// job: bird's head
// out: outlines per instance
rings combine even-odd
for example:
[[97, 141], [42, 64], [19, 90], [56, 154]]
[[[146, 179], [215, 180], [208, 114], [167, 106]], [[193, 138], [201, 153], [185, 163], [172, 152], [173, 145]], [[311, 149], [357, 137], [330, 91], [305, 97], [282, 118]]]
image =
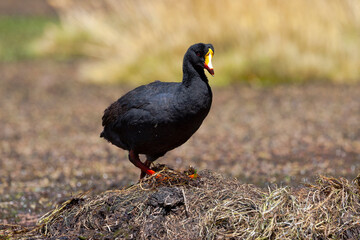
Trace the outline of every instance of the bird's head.
[[193, 66], [198, 70], [202, 70], [205, 68], [213, 77], [214, 75], [214, 70], [212, 64], [212, 60], [214, 53], [214, 47], [210, 44], [199, 43], [192, 45], [188, 50], [185, 56], [189, 56], [188, 57]]

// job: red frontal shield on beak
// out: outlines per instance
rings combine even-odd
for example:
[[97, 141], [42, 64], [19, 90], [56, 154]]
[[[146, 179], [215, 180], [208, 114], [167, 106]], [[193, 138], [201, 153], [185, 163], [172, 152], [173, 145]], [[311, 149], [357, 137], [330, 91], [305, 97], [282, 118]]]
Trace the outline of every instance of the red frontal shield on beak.
[[212, 58], [214, 53], [213, 52], [211, 48], [209, 48], [209, 50], [205, 56], [205, 59], [204, 68], [207, 69], [209, 73], [213, 76], [214, 76], [214, 70], [212, 64]]

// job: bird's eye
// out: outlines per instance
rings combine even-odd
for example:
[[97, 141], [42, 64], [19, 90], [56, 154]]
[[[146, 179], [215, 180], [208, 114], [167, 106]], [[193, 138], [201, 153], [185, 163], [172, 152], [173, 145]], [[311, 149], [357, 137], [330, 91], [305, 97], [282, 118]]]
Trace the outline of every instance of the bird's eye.
[[196, 54], [198, 56], [200, 56], [200, 52], [197, 51]]

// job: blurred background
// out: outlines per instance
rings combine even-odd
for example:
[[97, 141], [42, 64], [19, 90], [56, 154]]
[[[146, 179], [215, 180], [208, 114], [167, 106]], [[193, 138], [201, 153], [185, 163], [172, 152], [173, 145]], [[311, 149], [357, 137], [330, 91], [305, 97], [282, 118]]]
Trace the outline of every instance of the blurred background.
[[217, 77], [214, 85], [225, 85], [236, 82], [245, 82], [265, 84], [283, 82], [299, 82], [319, 80], [325, 80], [333, 82], [355, 82], [359, 80], [360, 70], [360, 2], [355, 0], [285, 1], [235, 1], [231, 0], [210, 2], [203, 0], [167, 1], [121, 0], [87, 1], [51, 0], [46, 3], [39, 0], [32, 1], [32, 6], [23, 6], [22, 0], [2, 1], [0, 6], [4, 14], [30, 16], [26, 19], [3, 18], [1, 22], [2, 33], [1, 48], [1, 60], [19, 60], [25, 58], [44, 56], [60, 59], [84, 58], [85, 63], [78, 69], [82, 78], [102, 83], [113, 82], [136, 84], [149, 82], [153, 79], [161, 79], [171, 81], [181, 78], [181, 69], [179, 65], [185, 49], [194, 42], [212, 42], [219, 53], [214, 60], [217, 67]]
[[127, 153], [99, 138], [103, 110], [111, 103], [135, 86], [155, 81], [180, 81], [182, 77], [182, 58], [188, 47], [197, 42], [213, 43], [215, 50], [213, 62], [216, 77], [209, 78], [214, 94], [213, 108], [197, 133], [184, 145], [170, 152], [158, 161], [180, 170], [190, 165], [200, 170], [207, 169], [262, 187], [274, 184], [297, 186], [313, 180], [319, 174], [344, 177], [350, 180], [360, 173], [360, 0], [297, 0], [291, 1], [271, 0], [229, 0], [219, 1], [191, 0], [178, 1], [166, 0], [147, 1], [143, 0], [89, 0], [85, 1], [55, 0], [1, 0], [0, 6], [0, 223], [33, 224], [42, 213], [76, 193], [91, 190], [95, 193], [128, 186], [138, 180], [139, 172], [127, 159]]

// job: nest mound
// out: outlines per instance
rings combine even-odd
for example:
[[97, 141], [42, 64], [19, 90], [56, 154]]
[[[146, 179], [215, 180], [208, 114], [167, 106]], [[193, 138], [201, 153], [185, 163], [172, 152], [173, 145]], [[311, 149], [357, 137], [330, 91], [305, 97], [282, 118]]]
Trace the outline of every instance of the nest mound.
[[47, 237], [53, 239], [209, 239], [359, 239], [360, 233], [360, 176], [351, 183], [342, 178], [338, 179], [320, 176], [316, 184], [294, 189], [287, 187], [276, 187], [266, 190], [258, 188], [252, 185], [242, 184], [235, 179], [227, 178], [209, 171], [201, 171], [196, 179], [189, 178], [188, 174], [194, 172], [182, 173], [165, 168], [160, 171], [161, 177], [152, 176], [126, 189], [109, 191], [97, 196], [91, 196], [87, 193], [73, 198], [45, 215], [40, 219], [38, 228], [26, 235]]

